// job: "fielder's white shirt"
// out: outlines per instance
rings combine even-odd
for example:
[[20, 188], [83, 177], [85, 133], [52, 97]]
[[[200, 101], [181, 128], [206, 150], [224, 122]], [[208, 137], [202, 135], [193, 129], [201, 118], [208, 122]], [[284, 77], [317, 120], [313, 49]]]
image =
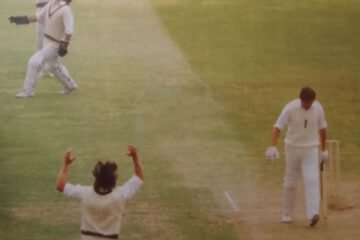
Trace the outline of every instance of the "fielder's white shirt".
[[139, 189], [143, 182], [138, 176], [134, 175], [122, 186], [114, 188], [111, 193], [104, 195], [100, 195], [95, 192], [92, 186], [73, 185], [69, 183], [66, 184], [64, 188], [64, 195], [68, 197], [80, 200], [81, 206], [81, 230], [85, 231], [89, 231], [106, 235], [119, 234], [121, 229], [121, 224], [122, 214], [124, 210], [126, 200], [130, 199]]
[[295, 99], [287, 104], [282, 111], [276, 122], [274, 126], [275, 127], [281, 130], [287, 125], [287, 130], [285, 138], [285, 143], [291, 146], [298, 147], [308, 147], [317, 146], [320, 144], [319, 137], [319, 130], [327, 128], [327, 124], [325, 118], [323, 107], [321, 105], [318, 101], [314, 101], [311, 107], [306, 111], [301, 105], [301, 99]]
[[59, 41], [64, 39], [65, 34], [73, 35], [74, 30], [74, 19], [73, 14], [70, 7], [63, 1], [53, 0], [47, 4], [40, 12], [36, 13], [37, 20], [41, 23], [45, 23], [45, 33], [58, 40]]
[[36, 0], [36, 14], [39, 14], [42, 9], [43, 9], [45, 5], [40, 7], [41, 6], [37, 6], [37, 4], [44, 4], [49, 2], [50, 1], [52, 0]]
[[46, 3], [52, 0], [36, 0], [36, 4], [41, 3]]

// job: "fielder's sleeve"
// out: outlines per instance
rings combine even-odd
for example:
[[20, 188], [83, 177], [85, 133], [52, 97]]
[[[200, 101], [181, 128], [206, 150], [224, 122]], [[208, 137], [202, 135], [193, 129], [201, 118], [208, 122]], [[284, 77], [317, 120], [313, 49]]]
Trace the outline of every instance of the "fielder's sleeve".
[[124, 200], [127, 200], [133, 197], [134, 195], [139, 189], [143, 182], [138, 176], [135, 175], [129, 179], [125, 184], [118, 188], [116, 193], [118, 197]]
[[319, 120], [318, 125], [319, 123], [319, 129], [323, 129], [327, 128], [327, 122], [326, 122], [324, 110], [321, 104], [319, 102], [317, 107], [319, 110]]
[[67, 34], [72, 35], [74, 31], [74, 19], [73, 14], [70, 7], [65, 7], [63, 14], [63, 20], [65, 31], [64, 30], [65, 34]]
[[39, 11], [35, 13], [37, 14], [35, 14], [37, 22], [43, 24], [45, 23], [45, 20], [46, 10], [44, 10], [48, 8], [44, 7]]
[[79, 185], [80, 184], [75, 185], [68, 183], [66, 183], [64, 189], [63, 194], [68, 197], [71, 198], [78, 199], [82, 199], [83, 196], [85, 192], [86, 188], [86, 187]]

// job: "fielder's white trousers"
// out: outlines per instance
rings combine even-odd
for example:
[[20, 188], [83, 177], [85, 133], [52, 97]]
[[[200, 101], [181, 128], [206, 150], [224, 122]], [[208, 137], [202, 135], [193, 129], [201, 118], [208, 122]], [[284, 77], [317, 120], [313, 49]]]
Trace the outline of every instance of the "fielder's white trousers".
[[70, 76], [68, 71], [59, 61], [59, 57], [57, 52], [58, 50], [58, 44], [46, 39], [44, 39], [42, 48], [34, 53], [34, 54], [29, 60], [26, 74], [23, 87], [24, 92], [28, 94], [32, 93], [34, 89], [39, 76], [38, 74], [44, 64], [49, 65], [49, 71], [53, 73], [57, 79], [58, 79], [65, 89], [72, 89], [78, 87], [74, 80]]
[[[43, 41], [45, 29], [45, 24], [41, 22], [36, 22], [36, 50], [40, 50], [41, 49], [43, 45]], [[41, 8], [36, 8], [36, 11], [37, 13], [41, 11], [43, 9]]]
[[320, 199], [319, 178], [319, 151], [318, 147], [295, 147], [286, 145], [285, 150], [286, 162], [286, 166], [284, 180], [283, 212], [285, 214], [292, 216], [294, 208], [296, 196], [296, 191], [299, 180], [302, 177], [304, 185], [305, 200], [306, 206], [307, 218], [311, 219], [315, 214], [319, 214]]
[[[36, 51], [38, 51], [42, 49], [43, 45], [44, 36], [45, 30], [45, 23], [36, 21]], [[43, 71], [45, 69], [50, 72], [49, 67], [48, 65], [44, 66], [43, 65], [42, 69], [39, 69], [39, 72]], [[36, 13], [40, 12], [43, 9], [41, 8], [36, 8]]]

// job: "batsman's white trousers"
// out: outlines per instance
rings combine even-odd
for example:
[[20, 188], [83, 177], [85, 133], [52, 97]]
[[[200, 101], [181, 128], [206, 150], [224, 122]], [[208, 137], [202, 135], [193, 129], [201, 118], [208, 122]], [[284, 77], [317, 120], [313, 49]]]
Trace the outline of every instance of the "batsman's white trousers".
[[317, 146], [311, 147], [295, 147], [286, 145], [285, 150], [286, 161], [286, 165], [284, 181], [284, 191], [283, 208], [284, 214], [289, 214], [291, 217], [293, 212], [296, 196], [296, 189], [300, 178], [302, 177], [304, 185], [305, 200], [307, 213], [307, 218], [310, 219], [316, 214], [319, 214], [320, 199], [319, 178], [319, 150]]
[[26, 74], [23, 87], [24, 92], [28, 94], [32, 93], [37, 81], [39, 77], [38, 73], [45, 64], [49, 66], [49, 71], [53, 73], [63, 86], [64, 88], [69, 89], [74, 89], [77, 85], [74, 80], [70, 77], [68, 70], [64, 66], [60, 64], [59, 59], [58, 52], [57, 54], [59, 44], [45, 38], [44, 37], [43, 43], [43, 47], [35, 53], [29, 60]]

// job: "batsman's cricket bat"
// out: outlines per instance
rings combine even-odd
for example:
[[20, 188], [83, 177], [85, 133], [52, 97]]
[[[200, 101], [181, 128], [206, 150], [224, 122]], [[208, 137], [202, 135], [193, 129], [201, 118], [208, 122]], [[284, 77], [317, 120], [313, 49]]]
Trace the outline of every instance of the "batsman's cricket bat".
[[321, 214], [320, 214], [323, 219], [327, 219], [328, 216], [327, 211], [328, 208], [327, 203], [327, 194], [326, 175], [326, 169], [325, 162], [323, 161], [321, 161], [320, 166], [320, 196], [321, 200], [320, 204], [321, 210]]

